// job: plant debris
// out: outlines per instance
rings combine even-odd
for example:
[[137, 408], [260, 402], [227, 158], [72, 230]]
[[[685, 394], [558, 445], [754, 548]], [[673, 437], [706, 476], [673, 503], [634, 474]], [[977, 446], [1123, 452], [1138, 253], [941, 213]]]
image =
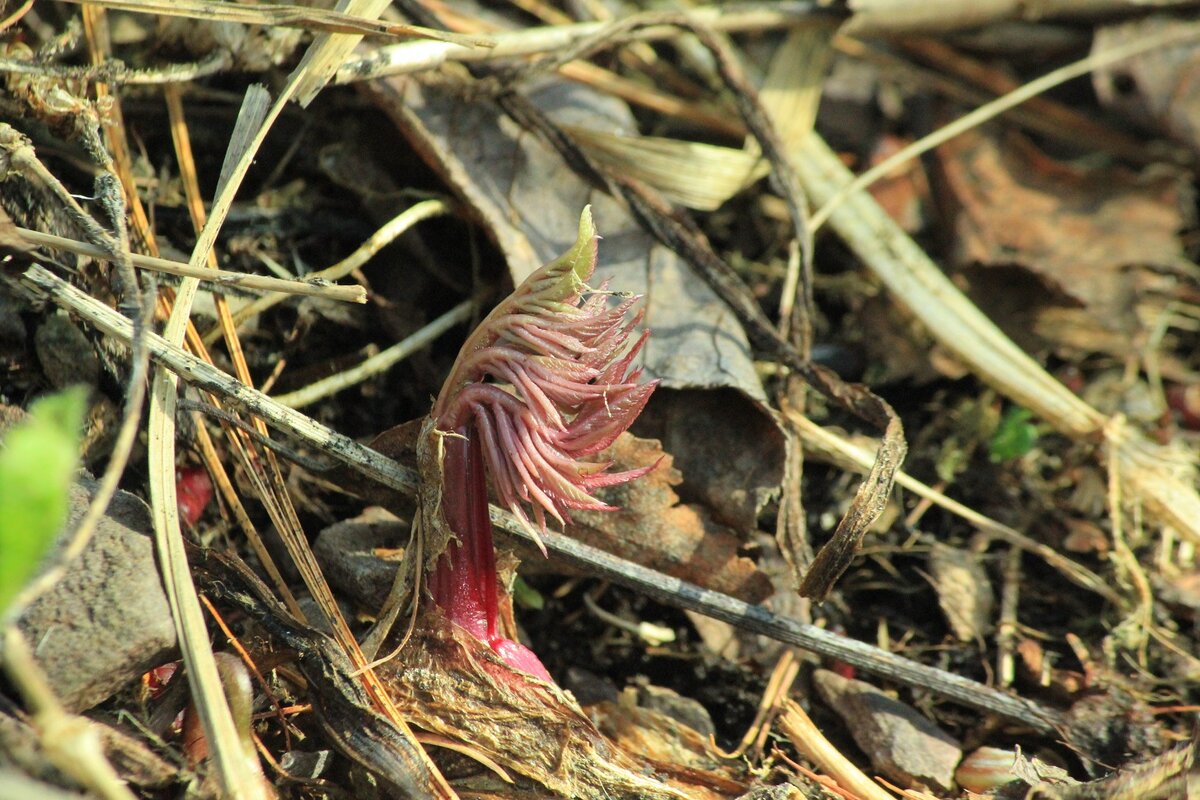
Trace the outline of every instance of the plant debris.
[[[6, 4], [0, 26], [0, 454], [35, 499], [5, 520], [40, 519], [47, 535], [5, 549], [0, 624], [0, 797], [529, 798], [1175, 798], [1194, 790], [1200, 603], [1200, 216], [1195, 212], [1200, 28], [1177, 4], [1120, 2], [969, 5], [951, 1], [683, 4], [349, 0], [312, 6], [47, 0]], [[70, 400], [53, 453], [4, 437], [28, 410]]]

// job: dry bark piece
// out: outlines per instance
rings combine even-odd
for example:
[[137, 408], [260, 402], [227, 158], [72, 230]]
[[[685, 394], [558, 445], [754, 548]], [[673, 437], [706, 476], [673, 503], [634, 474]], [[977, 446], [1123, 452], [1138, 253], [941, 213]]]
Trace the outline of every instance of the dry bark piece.
[[961, 642], [980, 641], [991, 628], [994, 605], [994, 596], [988, 576], [983, 567], [980, 554], [951, 547], [941, 543], [935, 543], [929, 555], [929, 564], [933, 584], [938, 596], [938, 601], [956, 638]]
[[[22, 615], [18, 623], [58, 697], [70, 711], [83, 711], [101, 702], [151, 668], [171, 659], [176, 647], [175, 627], [154, 556], [150, 511], [143, 501], [131, 494], [119, 490], [100, 521], [90, 544], [51, 590], [40, 596]], [[70, 510], [65, 532], [74, 530], [88, 507], [96, 484], [84, 478], [72, 487], [69, 498]]]
[[963, 755], [959, 743], [914, 709], [865, 682], [846, 678], [826, 670], [818, 670], [813, 675], [814, 684], [827, 705], [841, 716], [855, 741], [871, 761], [873, 767], [891, 779], [911, 788], [927, 787], [936, 791], [949, 791], [954, 784], [954, 772]]

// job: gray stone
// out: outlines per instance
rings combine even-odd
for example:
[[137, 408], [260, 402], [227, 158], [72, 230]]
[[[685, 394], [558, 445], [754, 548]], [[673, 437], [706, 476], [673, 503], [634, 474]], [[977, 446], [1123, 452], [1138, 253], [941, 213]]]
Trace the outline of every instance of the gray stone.
[[100, 363], [92, 345], [79, 328], [65, 314], [56, 314], [48, 317], [37, 329], [34, 340], [35, 349], [46, 376], [53, 385], [58, 388], [81, 383], [94, 388], [99, 381]]
[[715, 736], [715, 727], [708, 711], [702, 704], [691, 698], [683, 696], [668, 688], [646, 684], [638, 687], [638, 703], [641, 707], [650, 709], [666, 715], [688, 726], [705, 736]]
[[846, 678], [827, 670], [817, 670], [813, 675], [814, 684], [826, 704], [842, 718], [855, 742], [870, 760], [873, 767], [891, 780], [909, 788], [924, 788], [947, 793], [954, 786], [954, 772], [963, 755], [960, 744], [913, 708], [865, 682]]
[[[150, 511], [146, 504], [134, 495], [119, 490], [99, 523], [90, 544], [57, 584], [25, 610], [18, 623], [55, 692], [69, 710], [78, 712], [96, 706], [149, 669], [172, 659], [176, 649], [176, 633], [154, 555]], [[60, 549], [87, 510], [96, 482], [83, 478], [71, 488], [69, 521], [59, 545]], [[56, 563], [57, 555], [52, 555], [46, 563]]]

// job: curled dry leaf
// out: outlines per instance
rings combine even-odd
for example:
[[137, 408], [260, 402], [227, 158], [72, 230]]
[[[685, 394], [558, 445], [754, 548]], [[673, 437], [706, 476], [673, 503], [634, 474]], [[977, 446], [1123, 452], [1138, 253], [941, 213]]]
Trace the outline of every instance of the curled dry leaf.
[[618, 510], [609, 513], [583, 512], [575, 514], [575, 523], [567, 531], [573, 538], [672, 576], [755, 603], [763, 601], [773, 590], [769, 577], [748, 558], [738, 555], [742, 543], [736, 533], [713, 519], [704, 505], [680, 503], [675, 488], [682, 478], [673, 467], [673, 457], [665, 453], [658, 442], [623, 434], [608, 452], [618, 469], [626, 470], [661, 463], [659, 467], [641, 479], [605, 490], [603, 497]]

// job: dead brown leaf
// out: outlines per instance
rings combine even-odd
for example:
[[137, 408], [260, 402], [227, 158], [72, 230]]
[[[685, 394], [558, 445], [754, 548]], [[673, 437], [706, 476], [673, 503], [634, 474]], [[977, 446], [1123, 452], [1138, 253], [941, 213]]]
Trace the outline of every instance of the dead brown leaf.
[[739, 555], [741, 540], [733, 531], [717, 522], [703, 505], [680, 503], [674, 488], [682, 482], [679, 471], [673, 468], [674, 458], [664, 452], [659, 442], [623, 434], [606, 455], [614, 460], [616, 470], [632, 469], [661, 461], [657, 469], [640, 479], [608, 490], [604, 495], [605, 501], [619, 508], [613, 512], [573, 512], [575, 522], [568, 531], [573, 538], [672, 576], [752, 602], [760, 602], [772, 593], [771, 581], [749, 558]]
[[1172, 268], [1183, 261], [1179, 234], [1187, 222], [1183, 209], [1187, 193], [1180, 173], [1158, 169], [1135, 173], [1117, 167], [1083, 168], [1052, 160], [1015, 133], [1001, 138], [974, 132], [951, 141], [938, 151], [939, 163], [950, 197], [955, 204], [955, 253], [959, 264], [987, 267], [1017, 266], [1033, 274], [1067, 305], [1081, 306], [1109, 327], [1129, 333], [1136, 330], [1135, 301], [1142, 287], [1136, 267]]

